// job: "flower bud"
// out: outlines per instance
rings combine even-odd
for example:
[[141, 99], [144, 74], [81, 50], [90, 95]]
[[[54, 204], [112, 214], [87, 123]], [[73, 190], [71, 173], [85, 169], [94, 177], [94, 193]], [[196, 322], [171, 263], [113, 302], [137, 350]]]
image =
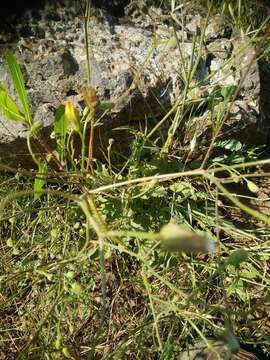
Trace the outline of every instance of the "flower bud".
[[65, 106], [65, 115], [68, 120], [69, 121], [70, 121], [74, 130], [79, 133], [81, 132], [81, 129], [80, 118], [78, 110], [76, 109], [72, 100], [67, 100]]

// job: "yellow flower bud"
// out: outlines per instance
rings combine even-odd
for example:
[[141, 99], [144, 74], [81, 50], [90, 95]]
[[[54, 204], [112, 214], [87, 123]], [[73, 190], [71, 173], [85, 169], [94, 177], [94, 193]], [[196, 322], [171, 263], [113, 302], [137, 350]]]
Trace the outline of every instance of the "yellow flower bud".
[[67, 100], [65, 106], [65, 115], [68, 120], [69, 121], [70, 121], [73, 127], [73, 129], [79, 133], [81, 132], [81, 129], [80, 118], [78, 110], [76, 109], [72, 100]]

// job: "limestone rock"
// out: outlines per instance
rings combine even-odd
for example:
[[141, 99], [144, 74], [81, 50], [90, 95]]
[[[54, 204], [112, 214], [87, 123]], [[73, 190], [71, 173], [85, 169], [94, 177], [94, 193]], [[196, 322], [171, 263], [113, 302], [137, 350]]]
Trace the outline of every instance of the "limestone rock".
[[[210, 19], [206, 29], [206, 37], [202, 49], [199, 48], [199, 36], [193, 47], [193, 37], [202, 30], [205, 19], [203, 13], [193, 12], [180, 8], [174, 15], [178, 21], [173, 20], [162, 10], [142, 1], [127, 1], [124, 15], [119, 18], [109, 12], [109, 8], [93, 10], [89, 25], [91, 84], [97, 91], [101, 101], [110, 101], [115, 105], [111, 110], [102, 116], [102, 123], [106, 129], [151, 117], [157, 119], [165, 114], [182, 94], [188, 66], [196, 64], [196, 57], [200, 55], [192, 82], [193, 89], [188, 93], [188, 101], [196, 103], [195, 93], [199, 94], [206, 106], [210, 95], [216, 87], [237, 86], [254, 53], [247, 37], [241, 38], [240, 34], [225, 23], [221, 16], [217, 15]], [[84, 42], [83, 14], [74, 1], [66, 0], [61, 3], [47, 3], [45, 7], [26, 12], [17, 22], [17, 27], [8, 31], [0, 40], [0, 82], [4, 84], [14, 93], [3, 59], [3, 50], [8, 47], [12, 49], [17, 57], [23, 71], [33, 114], [35, 120], [42, 120], [44, 125], [43, 136], [49, 142], [55, 109], [70, 96], [80, 105], [81, 101], [80, 89], [87, 79], [86, 52]], [[235, 103], [228, 127], [239, 134], [246, 134], [252, 126], [252, 132], [259, 122], [260, 114], [259, 110], [260, 88], [258, 65], [255, 61], [250, 69], [237, 103]], [[0, 115], [0, 161], [8, 161], [10, 165], [26, 165], [30, 158], [21, 156], [27, 153], [26, 140], [26, 127], [6, 119]], [[188, 114], [190, 131], [186, 139], [188, 142], [195, 132], [199, 135], [208, 134], [211, 127], [211, 117], [205, 105], [203, 114]], [[240, 50], [244, 46], [245, 52]]]

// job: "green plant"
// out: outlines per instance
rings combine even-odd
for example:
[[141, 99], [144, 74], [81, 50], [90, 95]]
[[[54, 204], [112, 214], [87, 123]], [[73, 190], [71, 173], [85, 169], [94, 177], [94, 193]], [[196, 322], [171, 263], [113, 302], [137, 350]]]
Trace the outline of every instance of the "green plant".
[[[262, 198], [263, 186], [259, 180], [268, 178], [263, 166], [269, 166], [270, 159], [259, 160], [262, 149], [247, 146], [235, 139], [221, 140], [217, 136], [226, 118], [227, 110], [237, 91], [234, 87], [216, 88], [206, 101], [210, 109], [219, 104], [217, 115], [213, 122], [213, 137], [204, 153], [204, 161], [186, 162], [187, 156], [199, 140], [195, 135], [189, 145], [174, 146], [177, 130], [183, 121], [189, 93], [196, 84], [190, 84], [192, 67], [190, 62], [186, 78], [186, 93], [153, 129], [128, 129], [135, 137], [123, 162], [113, 162], [114, 145], [111, 141], [108, 151], [108, 163], [95, 159], [85, 143], [86, 131], [100, 125], [94, 114], [94, 108], [105, 104], [87, 102], [87, 109], [80, 115], [71, 100], [58, 108], [54, 123], [57, 159], [64, 170], [57, 173], [51, 170], [50, 162], [36, 159], [39, 167], [38, 174], [34, 174], [34, 191], [32, 172], [14, 169], [14, 176], [1, 174], [0, 183], [0, 250], [1, 254], [0, 275], [0, 306], [1, 316], [0, 351], [16, 359], [105, 359], [148, 358], [173, 359], [178, 357], [184, 346], [199, 337], [211, 348], [208, 336], [223, 336], [233, 349], [240, 342], [254, 345], [269, 353], [270, 342], [267, 323], [270, 285], [269, 270], [269, 228], [268, 197]], [[0, 105], [7, 117], [26, 122], [24, 105], [21, 110], [1, 86], [0, 93]], [[156, 134], [171, 114], [173, 118], [164, 137]], [[29, 139], [36, 138], [39, 133], [31, 119]], [[231, 184], [249, 192], [241, 194], [229, 189]], [[74, 143], [77, 135], [82, 145], [77, 155]], [[213, 150], [222, 150], [222, 156], [211, 156]]]

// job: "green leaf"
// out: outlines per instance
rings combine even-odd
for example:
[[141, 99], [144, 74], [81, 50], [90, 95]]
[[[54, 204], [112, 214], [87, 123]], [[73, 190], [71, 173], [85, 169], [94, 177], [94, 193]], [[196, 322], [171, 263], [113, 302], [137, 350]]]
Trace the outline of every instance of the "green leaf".
[[223, 102], [226, 103], [228, 103], [231, 99], [237, 87], [234, 85], [230, 85], [232, 86], [226, 86], [221, 89], [221, 95], [223, 96], [224, 100]]
[[8, 49], [6, 49], [4, 56], [9, 69], [9, 71], [11, 75], [13, 83], [23, 107], [25, 115], [25, 119], [30, 125], [32, 122], [32, 117], [31, 113], [28, 99], [24, 83], [24, 79], [21, 70], [15, 57], [12, 52]]
[[114, 108], [115, 104], [112, 102], [108, 101], [105, 101], [101, 102], [98, 106], [99, 110], [104, 111], [110, 110]]
[[233, 281], [227, 289], [227, 294], [228, 296], [233, 295], [237, 295], [242, 301], [246, 301], [246, 293], [244, 283], [241, 279], [236, 279], [238, 280]]
[[82, 290], [81, 285], [77, 282], [73, 282], [71, 285], [72, 292], [79, 297], [80, 296], [82, 295]]
[[46, 183], [47, 173], [47, 162], [45, 161], [41, 162], [40, 161], [38, 173], [36, 175], [34, 185], [34, 199], [35, 201], [39, 199], [42, 193], [42, 189]]
[[7, 90], [2, 86], [0, 84], [0, 108], [5, 116], [11, 120], [13, 120], [21, 122], [27, 122], [23, 113], [21, 112], [16, 103], [9, 94]]
[[61, 163], [64, 159], [65, 153], [65, 144], [67, 132], [67, 128], [68, 120], [66, 116], [65, 115], [65, 107], [64, 105], [60, 105], [56, 111], [54, 122], [54, 131], [57, 143], [57, 150]]
[[246, 250], [242, 249], [238, 249], [234, 251], [233, 251], [229, 257], [226, 263], [228, 264], [226, 265], [233, 265], [234, 267], [238, 267], [240, 264], [248, 259], [248, 253]]
[[228, 139], [230, 140], [225, 140], [217, 143], [217, 146], [222, 147], [227, 150], [234, 151], [238, 151], [242, 149], [242, 143], [239, 141], [235, 139]]
[[210, 95], [208, 99], [208, 109], [211, 111], [213, 111], [215, 106], [219, 104], [221, 100], [220, 101], [221, 95], [221, 87], [217, 85]]

